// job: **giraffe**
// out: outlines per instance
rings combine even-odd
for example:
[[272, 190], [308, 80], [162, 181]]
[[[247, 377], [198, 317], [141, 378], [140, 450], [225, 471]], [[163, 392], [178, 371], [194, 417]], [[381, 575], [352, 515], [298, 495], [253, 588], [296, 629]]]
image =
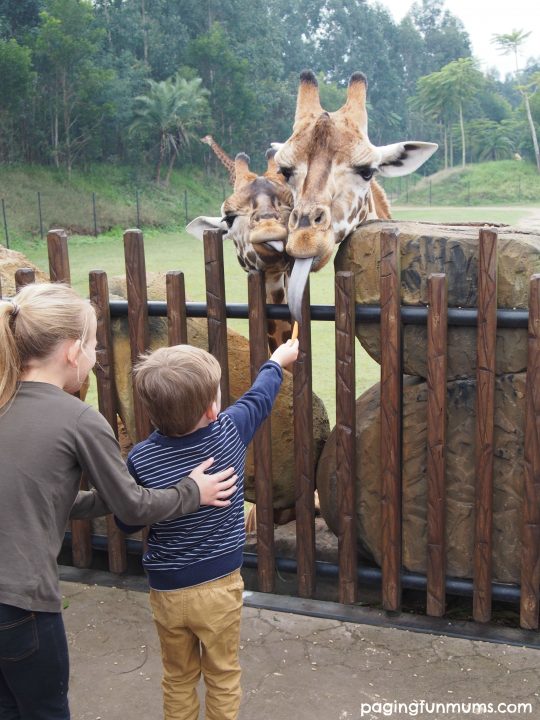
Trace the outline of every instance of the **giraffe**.
[[[266, 302], [270, 304], [286, 304], [288, 277], [291, 267], [291, 258], [284, 252], [287, 239], [287, 225], [292, 202], [292, 196], [274, 161], [275, 150], [269, 150], [266, 155], [267, 169], [261, 177], [249, 169], [250, 158], [242, 152], [237, 155], [234, 162], [235, 180], [233, 193], [223, 202], [220, 217], [198, 217], [187, 226], [185, 230], [201, 240], [204, 230], [220, 228], [226, 231], [224, 238], [233, 240], [238, 260], [245, 271], [258, 270], [265, 272]], [[291, 336], [291, 324], [287, 321], [268, 319], [268, 344], [271, 352]]]
[[213, 138], [209, 133], [199, 140], [210, 146], [210, 147], [220, 161], [226, 168], [228, 170], [230, 183], [234, 188], [235, 180], [235, 162], [218, 144]]
[[301, 74], [292, 136], [283, 144], [272, 144], [277, 151], [275, 161], [293, 194], [294, 202], [289, 220], [286, 253], [295, 259], [289, 283], [289, 305], [293, 319], [299, 319], [302, 295], [309, 272], [320, 270], [331, 258], [334, 248], [358, 226], [369, 220], [390, 218], [389, 206], [383, 190], [372, 177], [376, 174], [386, 177], [395, 177], [415, 172], [439, 147], [433, 143], [414, 141], [405, 141], [379, 147], [372, 144], [368, 139], [366, 102], [367, 80], [359, 71], [350, 77], [346, 103], [337, 112], [327, 112], [321, 107], [317, 80], [312, 71], [305, 71]]

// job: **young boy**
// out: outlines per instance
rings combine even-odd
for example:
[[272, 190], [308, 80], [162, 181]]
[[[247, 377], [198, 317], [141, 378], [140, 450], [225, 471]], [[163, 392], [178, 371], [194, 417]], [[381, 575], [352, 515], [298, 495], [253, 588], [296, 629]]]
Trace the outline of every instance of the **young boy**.
[[[282, 380], [282, 368], [297, 359], [299, 341], [289, 342], [279, 347], [262, 367], [252, 387], [235, 403], [220, 414], [220, 389], [221, 369], [216, 359], [205, 351], [186, 345], [162, 348], [143, 358], [134, 371], [135, 385], [156, 429], [147, 439], [133, 448], [128, 458], [128, 467], [138, 483], [147, 488], [167, 488], [206, 458], [214, 458], [213, 473], [233, 466], [237, 475], [237, 490], [225, 507], [202, 506], [198, 511], [173, 520], [156, 523], [151, 527], [143, 563], [149, 579], [151, 605], [161, 645], [163, 670], [164, 720], [197, 720], [199, 713], [197, 686], [202, 671], [206, 686], [206, 720], [233, 720], [237, 718], [241, 698], [239, 652], [239, 641], [243, 583], [240, 573], [245, 538], [244, 521], [244, 465], [248, 445], [257, 429], [270, 412]], [[136, 529], [118, 524], [130, 533]]]

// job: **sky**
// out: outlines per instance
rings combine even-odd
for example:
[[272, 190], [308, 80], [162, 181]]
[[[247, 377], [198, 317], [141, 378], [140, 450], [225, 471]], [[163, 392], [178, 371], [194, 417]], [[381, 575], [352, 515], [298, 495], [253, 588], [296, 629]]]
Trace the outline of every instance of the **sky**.
[[[538, 16], [537, 0], [512, 0], [505, 2], [494, 0], [445, 0], [444, 7], [461, 20], [471, 40], [473, 54], [480, 62], [480, 66], [483, 71], [496, 66], [503, 80], [506, 73], [515, 71], [515, 61], [513, 53], [506, 56], [500, 55], [491, 41], [493, 34], [505, 34], [516, 30], [533, 31], [522, 47], [522, 53], [519, 59], [520, 67], [524, 67], [528, 57], [540, 57], [540, 24], [533, 19]], [[411, 7], [413, 0], [378, 0], [379, 4], [387, 8], [398, 23]]]

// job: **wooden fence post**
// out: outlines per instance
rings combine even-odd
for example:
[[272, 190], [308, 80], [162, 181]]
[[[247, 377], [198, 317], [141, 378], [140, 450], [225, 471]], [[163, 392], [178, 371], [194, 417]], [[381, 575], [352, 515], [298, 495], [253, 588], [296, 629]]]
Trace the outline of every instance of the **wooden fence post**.
[[230, 404], [226, 308], [223, 253], [223, 230], [205, 230], [203, 234], [205, 265], [207, 310], [209, 352], [219, 361], [222, 371], [221, 386], [222, 410]]
[[35, 282], [35, 273], [33, 269], [29, 268], [18, 268], [15, 273], [15, 283], [16, 293], [25, 286], [31, 284]]
[[[96, 359], [95, 373], [97, 385], [99, 410], [109, 423], [118, 439], [118, 424], [116, 408], [116, 391], [114, 375], [108, 281], [106, 273], [102, 271], [91, 271], [89, 275], [90, 299], [98, 311]], [[106, 519], [107, 527], [109, 570], [114, 573], [126, 572], [127, 564], [126, 545], [124, 536], [117, 526], [112, 515], [108, 515]]]
[[53, 229], [48, 232], [47, 239], [50, 281], [53, 282], [71, 284], [67, 233], [62, 229]]
[[301, 320], [299, 330], [299, 356], [293, 367], [293, 412], [296, 501], [296, 544], [298, 593], [300, 597], [313, 597], [316, 582], [315, 565], [314, 492], [315, 488], [314, 469], [311, 347], [310, 306], [309, 276], [302, 301]]
[[[258, 430], [253, 439], [253, 452], [255, 461], [255, 486], [257, 533], [258, 581], [259, 590], [263, 592], [273, 592], [275, 583], [275, 564], [274, 541], [271, 437], [271, 421], [270, 416]], [[251, 271], [248, 276], [249, 331], [250, 349], [251, 381], [254, 381], [262, 364], [268, 359], [268, 351], [265, 282], [263, 273]]]
[[183, 272], [177, 271], [171, 271], [166, 273], [167, 314], [168, 320], [168, 340], [170, 346], [181, 344], [186, 344], [188, 340], [187, 327], [186, 306], [185, 285]]
[[538, 630], [539, 624], [540, 549], [540, 275], [536, 274], [531, 278], [529, 298], [528, 348], [525, 400], [524, 487], [522, 506], [523, 529], [522, 542], [521, 577], [520, 622], [522, 628]]
[[358, 591], [357, 572], [356, 483], [356, 406], [355, 383], [355, 297], [354, 275], [352, 272], [337, 272], [335, 279], [335, 326], [336, 348], [336, 476], [339, 525], [338, 544], [339, 580], [339, 602], [344, 603], [353, 603], [357, 601]]
[[[67, 234], [62, 228], [48, 231], [47, 238], [49, 265], [49, 273], [51, 282], [71, 284]], [[85, 568], [90, 567], [92, 562], [91, 531], [91, 523], [89, 519], [71, 520], [72, 544], [72, 555], [74, 567]], [[80, 486], [82, 490], [87, 490], [89, 486], [83, 473]]]
[[483, 227], [479, 234], [477, 367], [476, 378], [476, 476], [475, 513], [474, 574], [473, 603], [473, 616], [476, 622], [487, 622], [491, 617], [493, 496], [493, 466], [496, 354], [497, 305], [497, 232]]
[[380, 293], [381, 311], [381, 413], [380, 440], [381, 462], [381, 537], [382, 559], [382, 603], [385, 610], [397, 611], [401, 603], [401, 442], [402, 420], [401, 320], [400, 299], [400, 251], [398, 231], [390, 230], [381, 233]]
[[[128, 320], [132, 367], [136, 364], [140, 355], [148, 351], [150, 345], [148, 316], [146, 274], [143, 235], [140, 230], [132, 229], [125, 231], [123, 238], [124, 242], [128, 311]], [[152, 427], [148, 414], [137, 393], [133, 387], [133, 399], [137, 441], [142, 441], [150, 434]]]
[[446, 276], [442, 274], [432, 274], [428, 279], [428, 304], [427, 351], [428, 355], [427, 386], [427, 518], [427, 615], [443, 617], [445, 610], [446, 558], [445, 524], [446, 520], [446, 452], [447, 368], [447, 293]]

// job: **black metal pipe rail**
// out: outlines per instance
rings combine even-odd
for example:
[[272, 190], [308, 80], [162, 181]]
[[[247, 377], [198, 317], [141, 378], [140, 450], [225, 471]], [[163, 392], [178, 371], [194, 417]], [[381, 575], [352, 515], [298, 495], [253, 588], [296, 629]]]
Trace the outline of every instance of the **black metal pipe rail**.
[[[494, 600], [519, 604], [520, 598], [520, 586], [494, 582], [492, 586], [492, 596]], [[463, 597], [472, 597], [473, 591], [473, 584], [472, 580], [450, 577], [446, 578], [446, 590], [448, 594]], [[376, 567], [359, 566], [357, 570], [358, 583], [374, 586], [380, 586], [382, 577], [381, 569]], [[427, 577], [421, 574], [406, 571], [402, 571], [401, 576], [402, 587], [411, 590], [426, 591], [427, 585]], [[334, 579], [338, 577], [339, 569], [337, 564], [321, 561], [315, 561], [316, 573], [318, 577]], [[280, 557], [275, 558], [276, 568], [282, 572], [297, 574], [297, 563], [295, 559]], [[128, 553], [142, 557], [142, 541], [126, 537], [126, 548]], [[92, 535], [91, 541], [93, 548], [99, 551], [108, 551], [108, 538], [103, 535]], [[243, 552], [243, 567], [251, 569], [257, 569], [258, 558], [256, 553]], [[65, 533], [65, 542], [69, 547], [72, 541], [71, 531]]]
[[[498, 309], [497, 314], [497, 326], [504, 328], [527, 328], [528, 322], [528, 311], [524, 309]], [[448, 324], [452, 326], [476, 326], [478, 314], [476, 308], [448, 308]], [[408, 306], [401, 306], [401, 318], [404, 325], [425, 325], [427, 321], [428, 307]], [[380, 307], [375, 305], [356, 305], [356, 323], [376, 324], [380, 322]], [[318, 321], [335, 321], [335, 307], [331, 305], [311, 305], [311, 319]], [[240, 319], [249, 319], [249, 305], [240, 303], [228, 303], [226, 307], [227, 318]], [[271, 319], [290, 319], [290, 313], [287, 305], [266, 305], [267, 317]], [[186, 306], [187, 317], [205, 318], [207, 314], [207, 307], [205, 303], [188, 302]], [[148, 314], [153, 317], [167, 317], [167, 306], [165, 301], [148, 301]], [[127, 301], [110, 301], [111, 317], [127, 317]]]

